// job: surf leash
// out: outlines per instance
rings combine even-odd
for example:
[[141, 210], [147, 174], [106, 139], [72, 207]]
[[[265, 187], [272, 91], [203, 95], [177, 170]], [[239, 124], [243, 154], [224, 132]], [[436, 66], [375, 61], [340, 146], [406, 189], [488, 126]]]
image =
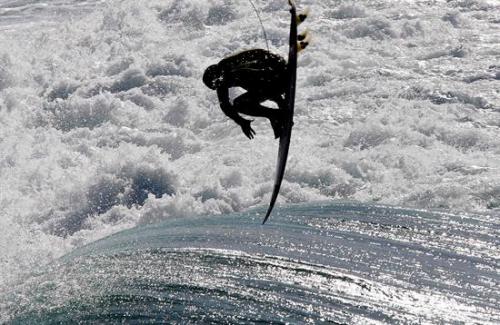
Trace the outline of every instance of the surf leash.
[[256, 14], [260, 23], [263, 33], [263, 34], [266, 44], [267, 51], [269, 51], [269, 46], [268, 41], [267, 34], [262, 21], [259, 13], [257, 9], [252, 0], [248, 0], [252, 7], [253, 7], [254, 11]]

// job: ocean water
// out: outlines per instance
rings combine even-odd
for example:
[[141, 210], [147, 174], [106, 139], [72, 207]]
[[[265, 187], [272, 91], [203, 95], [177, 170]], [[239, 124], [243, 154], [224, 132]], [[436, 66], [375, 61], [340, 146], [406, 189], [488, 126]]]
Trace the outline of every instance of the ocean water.
[[[70, 267], [58, 259], [102, 238], [127, 229], [186, 222], [204, 216], [213, 222], [232, 224], [247, 214], [253, 222], [250, 233], [273, 231], [289, 236], [285, 215], [271, 216], [269, 229], [259, 226], [255, 211], [269, 202], [278, 147], [268, 121], [257, 119], [252, 123], [258, 136], [251, 141], [219, 110], [216, 95], [200, 82], [204, 68], [239, 50], [266, 46], [257, 17], [247, 0], [117, 1], [12, 1], [0, 2], [0, 323], [41, 308], [35, 291], [23, 287], [44, 277], [57, 283], [50, 267]], [[484, 237], [468, 249], [480, 265], [490, 265], [489, 285], [498, 288], [500, 245], [498, 234], [500, 207], [500, 4], [493, 0], [416, 1], [303, 1], [298, 6], [311, 8], [311, 18], [302, 26], [310, 30], [314, 41], [299, 58], [295, 125], [287, 170], [278, 203], [287, 211], [289, 204], [308, 203], [309, 210], [319, 209], [321, 202], [353, 201], [362, 206], [390, 205], [434, 215], [444, 229], [455, 229], [456, 220], [473, 218]], [[485, 284], [479, 287], [466, 277], [451, 275], [476, 298], [458, 301], [452, 316], [427, 310], [436, 303], [421, 303], [422, 320], [472, 321], [477, 307], [478, 322], [488, 322], [499, 310], [488, 304], [499, 299]], [[256, 1], [267, 33], [270, 51], [287, 55], [288, 16], [286, 0]], [[206, 254], [228, 259], [243, 252], [256, 260], [268, 254], [283, 257], [289, 263], [318, 263], [328, 270], [337, 257], [318, 262], [300, 258], [287, 251], [281, 254], [232, 248], [236, 241], [228, 239], [221, 251], [207, 249]], [[167, 253], [171, 247], [166, 238], [158, 251], [143, 248], [162, 262], [186, 256]], [[351, 255], [344, 260], [343, 272], [354, 277], [357, 256]], [[448, 250], [462, 254], [462, 242], [451, 237]], [[381, 287], [386, 282], [355, 273], [361, 278]], [[366, 317], [382, 321], [399, 321], [381, 307], [386, 318]], [[24, 296], [26, 309], [17, 310], [11, 306]], [[423, 293], [432, 286], [410, 289], [405, 279], [404, 290]], [[108, 263], [106, 259], [93, 261], [81, 255], [82, 263]], [[436, 285], [435, 295], [447, 297], [446, 289]], [[139, 247], [133, 247], [132, 260], [143, 254]], [[374, 228], [370, 235], [384, 234], [383, 227]], [[393, 315], [410, 312], [399, 305]], [[201, 263], [203, 252], [195, 251], [194, 255]], [[189, 252], [191, 246], [185, 243], [180, 252]], [[304, 233], [294, 243], [308, 240]], [[99, 274], [93, 274], [94, 284], [99, 284]], [[401, 278], [397, 271], [386, 276]], [[417, 322], [411, 316], [400, 321]], [[76, 279], [83, 275], [72, 269]], [[437, 276], [433, 283], [447, 280]], [[283, 228], [274, 228], [278, 219]], [[355, 235], [364, 230], [350, 229]], [[325, 242], [338, 242], [326, 236]]]
[[470, 215], [466, 216], [347, 202], [292, 205], [278, 210], [272, 223], [262, 227], [259, 222], [265, 210], [259, 209], [243, 213], [207, 217], [171, 219], [161, 223], [128, 230], [76, 250], [33, 276], [12, 292], [7, 310], [16, 316], [10, 321], [14, 324], [43, 323], [235, 323], [313, 323], [356, 324], [401, 323], [468, 323], [494, 324], [500, 322], [497, 259], [493, 255], [499, 251], [489, 244], [500, 235], [499, 225], [484, 217]]

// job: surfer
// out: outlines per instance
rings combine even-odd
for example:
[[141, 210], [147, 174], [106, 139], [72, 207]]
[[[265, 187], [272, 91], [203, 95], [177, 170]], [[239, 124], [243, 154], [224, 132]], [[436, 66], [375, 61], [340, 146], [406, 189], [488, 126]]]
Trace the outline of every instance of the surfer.
[[[275, 138], [280, 138], [283, 128], [283, 109], [286, 105], [284, 96], [288, 86], [287, 61], [280, 56], [262, 49], [252, 49], [224, 58], [217, 64], [209, 66], [205, 71], [203, 77], [204, 84], [211, 89], [216, 90], [221, 109], [225, 114], [241, 127], [242, 131], [249, 139], [253, 139], [255, 132], [251, 126], [252, 120], [245, 119], [240, 114], [268, 118], [273, 129]], [[240, 87], [248, 91], [235, 99], [231, 105], [228, 92], [230, 87]], [[267, 100], [277, 103], [279, 109], [274, 109], [261, 104]]]
[[[310, 38], [307, 31], [298, 34], [297, 26], [303, 22], [308, 16], [308, 10], [298, 14], [294, 0], [289, 0], [291, 18], [290, 25], [288, 62], [280, 56], [262, 49], [247, 50], [223, 59], [217, 64], [209, 66], [205, 71], [203, 77], [204, 84], [211, 89], [216, 90], [222, 111], [239, 125], [244, 133], [249, 139], [253, 139], [255, 132], [250, 125], [253, 120], [248, 120], [240, 116], [240, 114], [269, 118], [276, 138], [280, 138], [279, 142], [278, 159], [275, 181], [269, 207], [263, 220], [263, 224], [268, 220], [278, 196], [286, 166], [292, 130], [296, 87], [297, 54], [308, 46]], [[229, 98], [229, 91], [230, 87], [240, 87], [248, 91], [233, 100], [232, 105]], [[278, 109], [272, 109], [261, 104], [266, 101], [273, 101], [278, 105]]]

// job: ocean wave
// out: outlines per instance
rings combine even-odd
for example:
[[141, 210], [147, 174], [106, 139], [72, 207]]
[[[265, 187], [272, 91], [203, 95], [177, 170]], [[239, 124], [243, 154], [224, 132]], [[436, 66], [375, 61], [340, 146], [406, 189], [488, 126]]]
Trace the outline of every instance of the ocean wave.
[[[6, 290], [13, 281], [69, 251], [122, 229], [193, 215], [233, 213], [268, 204], [276, 158], [277, 143], [267, 120], [257, 119], [252, 123], [258, 135], [252, 142], [220, 111], [215, 93], [203, 86], [201, 79], [204, 68], [239, 50], [266, 46], [254, 10], [247, 1], [196, 1], [117, 1], [105, 2], [57, 1], [49, 3], [16, 1], [0, 4], [0, 201], [0, 292]], [[313, 8], [309, 26], [315, 40], [299, 57], [296, 115], [288, 168], [278, 204], [344, 199], [424, 208], [498, 215], [500, 101], [498, 95], [497, 5], [491, 1], [440, 1], [429, 4], [421, 1], [344, 3], [302, 1]], [[286, 56], [289, 18], [285, 2], [275, 0], [257, 4], [273, 51]]]

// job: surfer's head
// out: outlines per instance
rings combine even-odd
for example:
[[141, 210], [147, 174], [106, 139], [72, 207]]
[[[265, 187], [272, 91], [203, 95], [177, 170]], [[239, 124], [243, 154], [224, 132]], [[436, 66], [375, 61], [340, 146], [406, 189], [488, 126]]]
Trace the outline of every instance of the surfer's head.
[[215, 90], [216, 89], [222, 84], [222, 69], [217, 65], [210, 65], [205, 71], [203, 77], [203, 81], [205, 85], [211, 89]]

